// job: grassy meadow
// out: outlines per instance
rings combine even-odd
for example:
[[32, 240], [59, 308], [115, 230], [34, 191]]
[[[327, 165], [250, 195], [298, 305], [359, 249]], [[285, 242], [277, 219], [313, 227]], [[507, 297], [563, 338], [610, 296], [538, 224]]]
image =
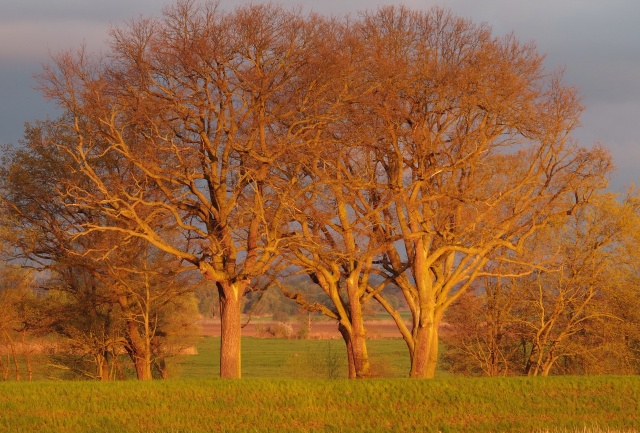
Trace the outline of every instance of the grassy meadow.
[[413, 431], [418, 432], [635, 432], [640, 424], [640, 377], [574, 377], [470, 379], [441, 374], [434, 380], [406, 380], [408, 365], [404, 343], [398, 339], [370, 341], [370, 353], [374, 370], [380, 377], [364, 381], [345, 381], [344, 346], [340, 340], [288, 340], [243, 338], [243, 381], [216, 380], [219, 339], [203, 337], [198, 346], [198, 354], [186, 356], [174, 365], [173, 379], [143, 383], [133, 380], [104, 383], [89, 381], [61, 382], [50, 381], [19, 382], [0, 382], [0, 432], [21, 432], [359, 432]]
[[551, 378], [466, 379], [452, 378], [430, 380], [378, 379], [363, 381], [298, 379], [246, 379], [239, 381], [212, 379], [189, 379], [146, 382], [125, 381], [108, 383], [86, 382], [63, 382], [0, 383], [0, 431], [15, 432], [246, 432], [363, 431], [378, 432], [401, 431], [432, 432], [500, 432], [577, 431], [585, 426], [598, 426], [625, 432], [640, 425], [640, 379], [628, 377], [555, 377]]
[[[346, 350], [342, 340], [293, 340], [244, 337], [242, 341], [242, 370], [243, 378], [292, 378], [335, 379], [347, 377]], [[410, 365], [405, 342], [400, 339], [369, 340], [368, 346], [374, 376], [390, 378], [402, 378], [407, 376]], [[219, 370], [219, 337], [203, 337], [198, 346], [198, 354], [186, 357], [174, 364], [173, 377], [192, 378], [210, 377]]]

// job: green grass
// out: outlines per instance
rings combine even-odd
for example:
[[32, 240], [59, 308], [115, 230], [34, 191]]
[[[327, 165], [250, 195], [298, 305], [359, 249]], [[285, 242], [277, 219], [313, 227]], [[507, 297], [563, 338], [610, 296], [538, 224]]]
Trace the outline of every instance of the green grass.
[[[244, 378], [347, 378], [346, 351], [343, 340], [302, 340], [268, 339], [245, 337], [242, 340], [242, 369]], [[406, 346], [402, 339], [386, 339], [384, 340], [372, 340], [367, 343], [374, 375], [384, 377], [407, 377], [410, 365]], [[202, 337], [197, 346], [199, 354], [186, 357], [178, 364], [175, 375], [185, 378], [212, 377], [219, 371], [219, 337]]]
[[212, 432], [216, 431], [233, 432], [268, 431], [287, 432], [314, 431], [322, 432], [395, 431], [437, 432], [503, 432], [583, 431], [584, 426], [597, 426], [601, 429], [623, 431], [640, 426], [640, 377], [554, 377], [539, 378], [462, 379], [452, 378], [431, 380], [383, 379], [364, 381], [333, 380], [247, 379], [236, 381], [212, 379], [158, 381], [150, 383], [131, 381], [109, 383], [87, 382], [68, 382], [0, 383], [0, 431], [17, 432]]
[[406, 380], [409, 364], [405, 345], [401, 339], [373, 340], [368, 343], [373, 372], [384, 378], [361, 381], [342, 380], [346, 375], [344, 344], [341, 340], [291, 340], [243, 338], [243, 381], [217, 380], [219, 339], [204, 337], [198, 344], [198, 355], [185, 356], [170, 380], [145, 383], [132, 380], [109, 383], [87, 381], [73, 382], [0, 382], [0, 432], [217, 432], [305, 432], [385, 432], [389, 431], [448, 432], [618, 433], [635, 431], [640, 425], [640, 377], [575, 377], [468, 379], [441, 374], [434, 380]]

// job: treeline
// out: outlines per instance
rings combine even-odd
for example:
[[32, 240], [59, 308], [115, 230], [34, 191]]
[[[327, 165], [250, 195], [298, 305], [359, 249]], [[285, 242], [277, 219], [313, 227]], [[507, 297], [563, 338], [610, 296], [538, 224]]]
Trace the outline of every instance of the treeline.
[[[615, 309], [616, 287], [628, 287], [629, 300], [636, 299], [631, 283], [635, 268], [624, 254], [606, 256], [629, 244], [621, 220], [636, 223], [636, 200], [620, 201], [601, 194], [612, 167], [607, 149], [581, 147], [570, 137], [582, 110], [576, 90], [562, 82], [562, 73], [543, 70], [543, 58], [532, 43], [521, 43], [513, 34], [497, 38], [489, 28], [437, 8], [419, 12], [402, 7], [385, 7], [349, 18], [305, 14], [270, 4], [255, 4], [223, 12], [217, 4], [180, 0], [157, 18], [140, 18], [110, 31], [108, 51], [95, 55], [82, 48], [57, 54], [39, 76], [39, 87], [65, 113], [60, 118], [28, 124], [23, 145], [6, 154], [2, 179], [8, 249], [14, 260], [46, 270], [49, 288], [78, 297], [100, 294], [123, 315], [123, 337], [141, 378], [147, 378], [152, 335], [159, 335], [161, 317], [174, 317], [193, 290], [194, 270], [201, 275], [198, 283], [218, 294], [221, 323], [221, 377], [240, 378], [241, 312], [247, 294], [275, 286], [304, 309], [334, 318], [346, 345], [350, 378], [370, 376], [363, 311], [374, 302], [392, 316], [408, 348], [412, 377], [434, 376], [443, 321], [454, 328], [448, 362], [475, 372], [545, 374], [579, 355], [572, 347], [595, 344], [589, 327], [632, 320]], [[635, 334], [606, 327], [627, 350], [629, 366], [635, 366]], [[302, 274], [320, 295], [312, 297], [282, 282]], [[400, 292], [411, 316], [408, 324], [388, 294], [391, 287]], [[606, 276], [610, 263], [621, 263], [619, 286]], [[488, 349], [498, 361], [482, 359]], [[620, 220], [607, 220], [599, 215], [620, 215]], [[453, 324], [456, 314], [467, 321]]]

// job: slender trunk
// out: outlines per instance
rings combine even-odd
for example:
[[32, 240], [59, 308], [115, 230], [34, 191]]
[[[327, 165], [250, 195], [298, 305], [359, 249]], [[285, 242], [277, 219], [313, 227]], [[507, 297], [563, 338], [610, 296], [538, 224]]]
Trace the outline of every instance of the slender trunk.
[[16, 350], [15, 345], [12, 339], [9, 334], [5, 331], [5, 336], [9, 344], [11, 355], [12, 356], [15, 369], [15, 373], [16, 381], [20, 381], [21, 380], [21, 376], [18, 359]]
[[165, 357], [161, 356], [156, 359], [157, 368], [158, 368], [160, 375], [161, 379], [166, 379], [168, 378], [168, 374]]
[[528, 357], [526, 359], [524, 371], [524, 374], [528, 376], [536, 376], [534, 368], [535, 360], [536, 347], [537, 346], [533, 345], [530, 352]]
[[236, 285], [223, 286], [222, 284], [218, 284], [220, 300], [221, 328], [220, 367], [220, 377], [225, 378], [237, 379], [241, 378], [241, 298], [245, 289]]
[[351, 337], [350, 333], [347, 327], [340, 323], [339, 322], [338, 329], [342, 336], [345, 343], [346, 347], [348, 362], [348, 375], [349, 379], [356, 379], [356, 371], [355, 362]]
[[26, 342], [26, 329], [22, 329], [22, 336], [23, 356], [25, 360], [25, 361], [28, 374], [28, 380], [30, 383], [33, 379], [33, 372], [31, 362], [30, 350]]
[[101, 381], [109, 381], [110, 379], [108, 357], [107, 359], [108, 355], [105, 351], [105, 353], [100, 353], [96, 355], [97, 373]]
[[0, 353], [0, 370], [2, 373], [2, 380], [5, 381], [8, 379], [9, 372], [8, 359], [8, 355], [6, 355], [7, 357], [7, 362], [6, 366], [2, 359], [2, 355]]

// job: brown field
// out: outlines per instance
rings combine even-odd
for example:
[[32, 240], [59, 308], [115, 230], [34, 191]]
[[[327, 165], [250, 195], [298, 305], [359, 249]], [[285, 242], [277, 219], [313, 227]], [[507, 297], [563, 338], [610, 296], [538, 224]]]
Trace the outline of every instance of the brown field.
[[[365, 321], [365, 323], [369, 339], [400, 338], [401, 336], [393, 320], [389, 319]], [[337, 322], [328, 320], [324, 320], [311, 323], [310, 338], [315, 339], [339, 339], [341, 336], [337, 328]], [[261, 330], [278, 323], [274, 321], [250, 321], [244, 327], [242, 331], [242, 336], [260, 337], [265, 335]], [[219, 320], [204, 320], [199, 323], [201, 327], [202, 334], [206, 336], [220, 336], [220, 324]], [[298, 332], [301, 326], [299, 322], [292, 321], [287, 323], [293, 328], [294, 333]], [[243, 324], [247, 323], [244, 319]]]

